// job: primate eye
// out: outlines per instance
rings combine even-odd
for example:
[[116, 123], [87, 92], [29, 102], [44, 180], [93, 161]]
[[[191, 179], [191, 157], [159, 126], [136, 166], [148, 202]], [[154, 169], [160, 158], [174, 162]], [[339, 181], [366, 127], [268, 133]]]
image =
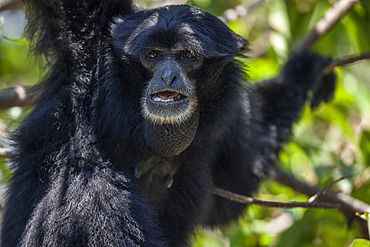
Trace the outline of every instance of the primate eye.
[[152, 59], [156, 58], [157, 56], [158, 58], [158, 51], [152, 50], [154, 51], [150, 51], [147, 56], [147, 58]]
[[191, 51], [185, 51], [184, 56], [188, 59], [194, 59], [195, 58], [195, 54]]

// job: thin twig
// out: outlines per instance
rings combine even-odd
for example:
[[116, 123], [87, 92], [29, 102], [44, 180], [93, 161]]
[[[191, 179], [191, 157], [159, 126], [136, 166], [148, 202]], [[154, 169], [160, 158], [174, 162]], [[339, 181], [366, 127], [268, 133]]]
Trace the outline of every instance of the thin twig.
[[330, 208], [337, 209], [340, 207], [340, 204], [329, 203], [309, 202], [293, 202], [285, 203], [279, 202], [265, 201], [254, 199], [254, 198], [238, 194], [218, 188], [213, 189], [213, 193], [217, 195], [225, 198], [229, 200], [234, 201], [239, 203], [248, 204], [258, 205], [266, 207], [285, 208], [298, 208], [296, 207], [305, 208], [317, 208], [326, 209]]
[[316, 201], [319, 197], [328, 191], [332, 186], [340, 181], [344, 180], [345, 179], [350, 178], [354, 175], [348, 175], [334, 181], [325, 187], [317, 193], [309, 198], [308, 202], [312, 203], [312, 202]]
[[326, 11], [324, 17], [320, 20], [319, 20], [315, 26], [310, 32], [304, 41], [300, 44], [298, 48], [296, 48], [295, 53], [299, 53], [309, 49], [312, 45], [332, 27], [341, 17], [351, 9], [354, 4], [358, 2], [357, 0], [340, 0], [334, 4], [331, 8]]

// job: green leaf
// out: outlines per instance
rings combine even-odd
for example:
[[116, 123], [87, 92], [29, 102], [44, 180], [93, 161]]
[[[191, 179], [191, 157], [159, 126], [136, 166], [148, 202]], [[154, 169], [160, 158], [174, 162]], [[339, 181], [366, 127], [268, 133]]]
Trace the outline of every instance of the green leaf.
[[363, 239], [357, 239], [353, 241], [351, 247], [370, 247], [370, 241]]

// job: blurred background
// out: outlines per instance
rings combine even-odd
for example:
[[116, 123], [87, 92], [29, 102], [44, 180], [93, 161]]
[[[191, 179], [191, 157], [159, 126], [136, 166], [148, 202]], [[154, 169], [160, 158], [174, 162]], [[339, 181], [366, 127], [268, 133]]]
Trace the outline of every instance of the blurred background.
[[[314, 111], [306, 107], [299, 122], [294, 125], [294, 135], [280, 154], [279, 167], [312, 185], [324, 186], [344, 176], [354, 174], [352, 178], [343, 180], [333, 186], [331, 190], [349, 195], [370, 205], [370, 63], [368, 59], [337, 70], [338, 83], [333, 102], [321, 106]], [[139, 5], [150, 7], [166, 4], [179, 4], [186, 3], [195, 5], [225, 20], [230, 28], [250, 41], [252, 50], [245, 62], [252, 83], [276, 76], [293, 51], [307, 35], [309, 31], [324, 14], [336, 1], [332, 0], [204, 0], [180, 1], [138, 0]], [[230, 226], [217, 229], [198, 229], [194, 235], [193, 247], [208, 246], [212, 247], [225, 246], [330, 247], [350, 246], [353, 240], [362, 236], [360, 228], [355, 221], [352, 225], [341, 213], [334, 210], [312, 209], [276, 209], [250, 205], [242, 218]], [[27, 40], [21, 36], [26, 22], [23, 10], [17, 8], [0, 12], [0, 90], [21, 85], [26, 87], [36, 84], [42, 76], [38, 63], [29, 53]], [[370, 0], [363, 0], [357, 4], [319, 40], [312, 46], [315, 52], [338, 59], [351, 55], [370, 51]], [[255, 198], [264, 200], [285, 202], [298, 201], [306, 201], [307, 197], [268, 178], [261, 186]], [[15, 131], [30, 109], [17, 107], [0, 110], [0, 147], [7, 147], [7, 135]], [[4, 191], [11, 174], [5, 159], [0, 156], [0, 212], [4, 201]], [[0, 0], [0, 6], [10, 1]], [[363, 246], [370, 246], [369, 242]]]

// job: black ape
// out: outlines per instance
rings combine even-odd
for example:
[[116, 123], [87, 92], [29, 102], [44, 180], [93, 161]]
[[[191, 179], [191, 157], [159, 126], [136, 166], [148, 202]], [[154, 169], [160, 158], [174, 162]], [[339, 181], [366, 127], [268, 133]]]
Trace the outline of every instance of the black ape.
[[329, 99], [334, 89], [334, 75], [320, 77], [321, 71], [330, 61], [313, 54], [303, 54], [293, 57], [285, 68], [285, 80], [281, 83], [258, 84], [245, 88], [242, 66], [235, 58], [247, 51], [247, 42], [212, 15], [192, 6], [172, 6], [142, 11], [135, 10], [130, 0], [26, 0], [29, 21], [28, 32], [33, 41], [33, 48], [51, 61], [50, 72], [42, 84], [44, 92], [15, 138], [17, 155], [12, 161], [14, 173], [9, 189], [2, 230], [2, 247], [31, 246], [185, 246], [196, 224], [225, 224], [241, 215], [244, 206], [214, 196], [211, 191], [215, 186], [250, 195], [275, 162], [278, 151], [289, 136], [292, 124], [306, 100], [307, 91], [313, 90], [314, 105]]

